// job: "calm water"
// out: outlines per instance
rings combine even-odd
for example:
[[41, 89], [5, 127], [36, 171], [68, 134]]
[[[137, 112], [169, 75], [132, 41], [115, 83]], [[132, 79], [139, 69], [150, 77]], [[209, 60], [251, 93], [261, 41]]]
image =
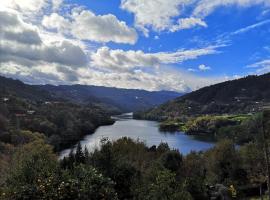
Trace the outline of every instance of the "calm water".
[[[86, 146], [90, 151], [95, 148], [99, 147], [100, 140], [103, 138], [108, 138], [111, 140], [116, 140], [126, 136], [134, 139], [138, 139], [145, 142], [148, 146], [157, 145], [163, 142], [168, 143], [171, 148], [178, 149], [181, 153], [186, 154], [193, 150], [198, 151], [202, 150], [206, 150], [214, 146], [214, 143], [203, 141], [197, 140], [193, 137], [180, 132], [172, 133], [168, 133], [160, 132], [158, 128], [158, 123], [153, 121], [139, 120], [135, 120], [131, 118], [131, 114], [125, 114], [120, 116], [114, 117], [116, 121], [113, 125], [107, 126], [102, 126], [97, 129], [94, 134], [88, 135], [81, 141], [82, 147]], [[60, 159], [67, 155], [72, 149], [68, 149], [60, 152]]]

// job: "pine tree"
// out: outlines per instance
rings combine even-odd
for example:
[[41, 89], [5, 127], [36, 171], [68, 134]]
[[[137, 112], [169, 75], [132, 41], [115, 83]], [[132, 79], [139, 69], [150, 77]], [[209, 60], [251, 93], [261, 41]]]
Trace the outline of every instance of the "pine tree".
[[76, 149], [75, 158], [75, 162], [78, 163], [84, 163], [85, 162], [85, 158], [82, 148], [81, 143], [79, 142]]
[[87, 147], [85, 145], [84, 151], [85, 163], [89, 162], [89, 157], [90, 155]]

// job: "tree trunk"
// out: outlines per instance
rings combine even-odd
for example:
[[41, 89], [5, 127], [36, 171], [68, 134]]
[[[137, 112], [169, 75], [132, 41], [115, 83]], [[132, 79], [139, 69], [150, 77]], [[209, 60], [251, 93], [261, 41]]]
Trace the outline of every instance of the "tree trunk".
[[262, 184], [260, 184], [260, 199], [263, 200], [262, 188]]

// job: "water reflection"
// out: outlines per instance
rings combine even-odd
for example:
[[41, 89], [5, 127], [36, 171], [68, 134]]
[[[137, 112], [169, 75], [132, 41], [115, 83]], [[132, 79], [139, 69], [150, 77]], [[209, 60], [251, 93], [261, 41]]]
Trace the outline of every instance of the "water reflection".
[[[129, 113], [121, 115], [112, 117], [117, 121], [112, 125], [99, 127], [94, 134], [88, 135], [81, 141], [82, 147], [86, 146], [90, 151], [94, 149], [99, 147], [101, 138], [107, 138], [111, 140], [116, 140], [123, 137], [129, 137], [136, 140], [138, 139], [144, 142], [149, 146], [158, 145], [162, 142], [166, 142], [171, 148], [178, 149], [181, 153], [186, 154], [193, 150], [195, 151], [199, 151], [208, 149], [214, 146], [214, 143], [206, 141], [197, 140], [192, 136], [185, 135], [184, 133], [179, 132], [171, 133], [161, 132], [158, 127], [158, 123], [154, 121], [138, 120], [132, 119], [132, 113]], [[61, 152], [60, 157], [66, 156], [72, 149], [68, 149]]]

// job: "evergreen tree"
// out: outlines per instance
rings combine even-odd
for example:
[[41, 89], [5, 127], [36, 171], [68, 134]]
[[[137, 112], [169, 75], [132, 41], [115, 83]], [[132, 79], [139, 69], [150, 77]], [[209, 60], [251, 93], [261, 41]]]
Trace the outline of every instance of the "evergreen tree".
[[84, 163], [85, 162], [85, 158], [84, 153], [82, 149], [81, 143], [79, 142], [76, 149], [75, 158], [75, 162], [78, 163]]

